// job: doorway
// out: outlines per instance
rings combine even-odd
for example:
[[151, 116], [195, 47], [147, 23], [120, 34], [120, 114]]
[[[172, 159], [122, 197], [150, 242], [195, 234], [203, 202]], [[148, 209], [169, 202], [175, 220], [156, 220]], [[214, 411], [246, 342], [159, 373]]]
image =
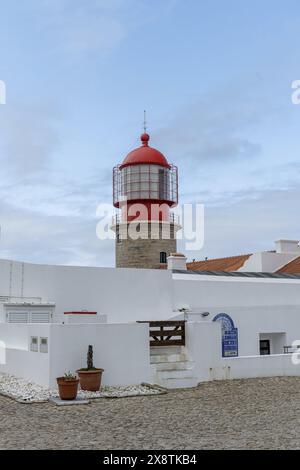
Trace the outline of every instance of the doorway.
[[268, 340], [260, 340], [260, 355], [270, 355], [270, 340], [266, 339]]
[[259, 334], [259, 351], [260, 355], [269, 355], [284, 354], [284, 346], [286, 346], [286, 332], [265, 332]]

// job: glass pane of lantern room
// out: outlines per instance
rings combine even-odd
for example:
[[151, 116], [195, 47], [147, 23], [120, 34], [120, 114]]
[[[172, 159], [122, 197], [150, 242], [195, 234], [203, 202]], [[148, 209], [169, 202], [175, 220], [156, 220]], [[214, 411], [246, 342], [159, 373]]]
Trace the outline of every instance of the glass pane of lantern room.
[[133, 175], [134, 174], [139, 173], [140, 169], [140, 165], [132, 165], [134, 166], [127, 167]]
[[141, 190], [149, 190], [149, 181], [144, 181], [146, 182], [141, 182], [140, 186]]
[[166, 182], [167, 170], [165, 169], [159, 169], [159, 197], [160, 199], [164, 199], [165, 198], [166, 186]]
[[149, 172], [147, 172], [143, 171], [142, 173], [141, 171], [140, 177], [140, 181], [144, 182], [148, 182], [149, 180]]
[[154, 173], [151, 173], [150, 176], [150, 181], [153, 182], [158, 182], [159, 178], [159, 176], [158, 172]]
[[150, 172], [153, 174], [157, 174], [159, 170], [160, 166], [158, 165], [150, 165]]

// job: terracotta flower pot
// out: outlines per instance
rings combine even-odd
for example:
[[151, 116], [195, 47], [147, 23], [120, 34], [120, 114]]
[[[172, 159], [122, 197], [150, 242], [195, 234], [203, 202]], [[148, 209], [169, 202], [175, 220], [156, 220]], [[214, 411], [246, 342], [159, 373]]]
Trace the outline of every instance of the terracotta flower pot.
[[63, 400], [75, 400], [77, 396], [79, 381], [79, 379], [66, 380], [64, 377], [59, 377], [58, 379], [57, 377], [57, 382], [59, 391], [59, 395], [62, 401]]
[[75, 371], [78, 373], [81, 389], [85, 391], [99, 391], [101, 386], [101, 384], [102, 374], [104, 370], [95, 368], [96, 369], [82, 369]]

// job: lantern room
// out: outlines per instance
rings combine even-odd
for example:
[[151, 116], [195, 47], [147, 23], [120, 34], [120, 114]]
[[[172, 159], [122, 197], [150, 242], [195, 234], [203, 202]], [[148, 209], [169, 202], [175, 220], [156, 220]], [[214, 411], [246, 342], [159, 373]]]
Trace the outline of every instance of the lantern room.
[[170, 207], [175, 207], [178, 202], [178, 172], [176, 166], [169, 164], [167, 160], [161, 152], [149, 146], [150, 136], [145, 132], [141, 137], [141, 141], [142, 145], [128, 154], [121, 165], [114, 168], [113, 175], [113, 201], [115, 207], [120, 208], [122, 201], [126, 201], [130, 204], [140, 202], [147, 204], [165, 204]]

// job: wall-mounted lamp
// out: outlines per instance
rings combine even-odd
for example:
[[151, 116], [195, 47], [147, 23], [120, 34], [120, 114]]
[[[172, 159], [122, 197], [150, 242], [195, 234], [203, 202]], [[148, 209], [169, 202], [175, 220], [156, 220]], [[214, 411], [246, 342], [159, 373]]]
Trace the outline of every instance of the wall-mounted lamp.
[[210, 312], [202, 312], [201, 315], [203, 318], [208, 317], [210, 314]]

